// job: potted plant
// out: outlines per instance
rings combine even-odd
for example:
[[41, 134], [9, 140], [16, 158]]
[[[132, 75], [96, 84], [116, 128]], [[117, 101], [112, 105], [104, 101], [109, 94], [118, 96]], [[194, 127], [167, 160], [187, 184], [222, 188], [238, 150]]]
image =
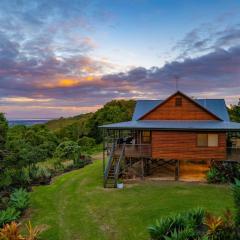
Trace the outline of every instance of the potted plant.
[[117, 184], [117, 188], [119, 189], [123, 189], [124, 185], [122, 179], [118, 179]]

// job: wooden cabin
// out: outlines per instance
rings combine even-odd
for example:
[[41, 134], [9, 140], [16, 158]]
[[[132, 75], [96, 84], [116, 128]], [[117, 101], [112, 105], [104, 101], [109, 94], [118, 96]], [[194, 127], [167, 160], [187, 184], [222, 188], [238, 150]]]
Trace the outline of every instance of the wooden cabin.
[[[240, 123], [231, 122], [228, 113], [224, 99], [194, 99], [179, 91], [164, 100], [141, 100], [136, 102], [135, 110], [131, 121], [111, 124], [100, 126], [103, 130], [104, 138], [103, 165], [104, 173], [104, 186], [116, 186], [117, 179], [122, 173], [124, 177], [128, 177], [134, 165], [138, 167], [139, 173], [134, 175], [144, 178], [151, 175], [152, 169], [162, 169], [167, 167], [174, 172], [174, 179], [178, 180], [184, 170], [184, 163], [188, 162], [192, 164], [203, 163], [208, 167], [212, 161], [240, 160], [239, 150], [240, 146], [239, 136], [240, 128]], [[192, 177], [199, 168], [191, 168]], [[108, 159], [107, 163], [105, 158]]]

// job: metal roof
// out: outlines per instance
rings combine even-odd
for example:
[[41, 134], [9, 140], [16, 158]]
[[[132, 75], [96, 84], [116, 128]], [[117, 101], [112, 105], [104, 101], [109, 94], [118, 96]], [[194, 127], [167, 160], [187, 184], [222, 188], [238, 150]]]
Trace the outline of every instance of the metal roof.
[[[224, 99], [196, 99], [193, 101], [195, 101], [203, 107], [214, 114], [220, 118], [224, 121], [229, 121], [229, 117]], [[137, 120], [147, 113], [162, 102], [165, 100], [138, 100], [133, 114], [132, 120]]]
[[166, 130], [181, 130], [188, 131], [192, 130], [201, 131], [208, 130], [215, 131], [213, 130], [222, 131], [240, 131], [240, 123], [231, 122], [227, 121], [208, 121], [204, 120], [200, 121], [193, 120], [195, 121], [169, 120], [142, 120], [138, 121], [132, 120], [134, 121], [123, 122], [111, 124], [100, 126], [101, 128], [112, 129], [145, 129]]

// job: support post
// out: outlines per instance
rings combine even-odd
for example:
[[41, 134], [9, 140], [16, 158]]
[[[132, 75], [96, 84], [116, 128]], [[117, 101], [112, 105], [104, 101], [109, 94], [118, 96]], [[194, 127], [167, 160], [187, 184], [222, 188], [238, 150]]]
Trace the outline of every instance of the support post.
[[104, 185], [105, 177], [105, 131], [103, 128], [103, 183]]
[[145, 159], [141, 158], [141, 171], [142, 169], [141, 179], [144, 180], [144, 160]]
[[179, 175], [180, 171], [179, 166], [180, 168], [180, 161], [178, 160], [176, 160], [175, 171], [175, 181], [178, 181], [179, 179]]

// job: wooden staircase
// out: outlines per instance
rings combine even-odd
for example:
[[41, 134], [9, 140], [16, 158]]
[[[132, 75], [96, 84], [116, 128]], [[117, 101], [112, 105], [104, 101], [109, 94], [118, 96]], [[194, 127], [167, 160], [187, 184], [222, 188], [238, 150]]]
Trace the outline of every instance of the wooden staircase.
[[115, 188], [117, 187], [117, 183], [120, 171], [120, 165], [125, 156], [125, 147], [126, 143], [124, 143], [120, 146], [122, 146], [121, 152], [119, 157], [118, 158], [115, 154], [115, 151], [118, 145], [116, 144], [118, 143], [114, 143], [112, 147], [108, 162], [104, 172], [104, 187], [107, 188]]

